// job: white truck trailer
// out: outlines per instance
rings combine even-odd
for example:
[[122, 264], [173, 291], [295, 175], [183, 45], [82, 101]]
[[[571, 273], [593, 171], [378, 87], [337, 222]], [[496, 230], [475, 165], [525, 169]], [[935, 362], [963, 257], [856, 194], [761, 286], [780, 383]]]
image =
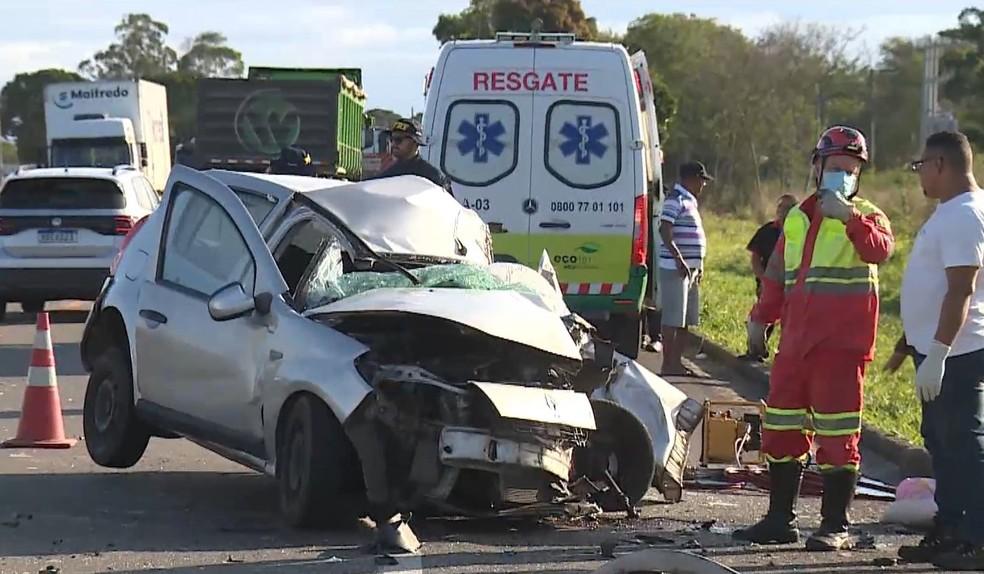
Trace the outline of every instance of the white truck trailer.
[[166, 88], [161, 85], [144, 80], [130, 81], [109, 81], [56, 83], [45, 86], [44, 103], [49, 164], [53, 167], [115, 167], [119, 165], [131, 165], [143, 172], [159, 192], [163, 191], [171, 166]]

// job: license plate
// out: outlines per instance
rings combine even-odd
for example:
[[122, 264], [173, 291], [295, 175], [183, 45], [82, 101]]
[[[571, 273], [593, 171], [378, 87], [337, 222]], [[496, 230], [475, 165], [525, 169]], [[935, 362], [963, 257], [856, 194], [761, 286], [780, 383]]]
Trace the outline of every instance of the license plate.
[[78, 234], [77, 230], [38, 230], [38, 242], [41, 244], [63, 244], [78, 243]]

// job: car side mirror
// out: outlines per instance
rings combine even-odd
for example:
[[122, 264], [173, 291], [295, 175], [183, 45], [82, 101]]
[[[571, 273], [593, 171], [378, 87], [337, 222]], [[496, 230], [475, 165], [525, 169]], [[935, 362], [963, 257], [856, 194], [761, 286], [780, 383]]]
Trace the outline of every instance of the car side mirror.
[[257, 308], [255, 298], [246, 294], [242, 285], [236, 281], [222, 288], [212, 295], [208, 302], [209, 314], [214, 321], [226, 321], [245, 316]]

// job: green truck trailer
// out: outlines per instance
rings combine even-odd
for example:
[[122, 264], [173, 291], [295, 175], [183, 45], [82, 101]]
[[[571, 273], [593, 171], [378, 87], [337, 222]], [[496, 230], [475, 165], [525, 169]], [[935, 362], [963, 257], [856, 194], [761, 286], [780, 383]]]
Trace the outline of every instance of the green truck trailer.
[[201, 79], [198, 85], [198, 131], [195, 154], [198, 167], [264, 172], [283, 147], [294, 145], [304, 148], [310, 153], [318, 175], [358, 180], [362, 178], [362, 150], [364, 139], [366, 96], [361, 87], [361, 72], [357, 69], [336, 69], [251, 68], [247, 79]]

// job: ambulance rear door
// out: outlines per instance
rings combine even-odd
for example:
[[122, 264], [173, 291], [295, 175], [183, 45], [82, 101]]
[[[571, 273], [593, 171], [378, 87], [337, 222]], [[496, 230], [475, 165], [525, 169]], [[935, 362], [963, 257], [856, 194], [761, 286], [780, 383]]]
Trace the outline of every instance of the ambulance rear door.
[[[535, 164], [532, 174], [531, 197], [538, 207], [531, 219], [530, 253], [549, 251], [573, 308], [615, 312], [614, 301], [630, 281], [636, 199], [643, 186], [642, 144], [636, 107], [638, 101], [627, 55], [622, 48], [609, 46], [581, 46], [575, 45], [536, 49], [535, 68], [541, 84], [533, 103]], [[587, 299], [577, 296], [598, 296]]]

